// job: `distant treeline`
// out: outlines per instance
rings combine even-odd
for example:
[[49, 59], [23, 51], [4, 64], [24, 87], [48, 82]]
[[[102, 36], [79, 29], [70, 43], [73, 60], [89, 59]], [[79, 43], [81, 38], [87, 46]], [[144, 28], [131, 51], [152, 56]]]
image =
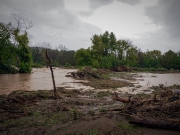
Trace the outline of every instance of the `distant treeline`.
[[131, 42], [127, 40], [117, 40], [114, 34], [114, 33], [106, 31], [104, 34], [100, 35], [95, 35], [91, 38], [92, 44], [91, 48], [85, 49], [80, 49], [76, 51], [74, 58], [76, 62], [76, 65], [83, 66], [91, 66], [97, 68], [112, 68], [117, 66], [124, 65], [131, 67], [148, 68], [158, 68], [175, 69], [179, 69], [180, 71], [180, 51], [178, 52], [174, 52], [171, 50], [167, 51], [169, 52], [162, 53], [158, 50], [143, 52], [135, 46], [133, 46]]
[[66, 49], [65, 47], [61, 49], [60, 48], [56, 49], [49, 49], [51, 48], [47, 49], [46, 47], [40, 46], [33, 46], [35, 47], [30, 47], [30, 49], [32, 53], [33, 67], [44, 66], [46, 66], [46, 62], [45, 53], [46, 49], [48, 50], [48, 54], [50, 58], [52, 66], [57, 66], [55, 67], [62, 66], [75, 66], [74, 56], [75, 52], [76, 51]]
[[[104, 34], [100, 35], [95, 35], [91, 38], [92, 44], [92, 46], [87, 49], [82, 48], [76, 51], [69, 51], [66, 47], [61, 45], [56, 49], [48, 49], [48, 52], [52, 62], [53, 67], [54, 66], [90, 66], [96, 68], [113, 68], [117, 66], [123, 65], [131, 67], [158, 69], [179, 69], [180, 71], [180, 51], [178, 52], [174, 52], [170, 50], [164, 53], [158, 50], [149, 51], [143, 52], [135, 46], [128, 40], [117, 40], [115, 36], [112, 32], [110, 33], [106, 31]], [[35, 47], [31, 47], [33, 62], [38, 64], [45, 65], [44, 52], [48, 45], [43, 44], [41, 45], [36, 45]]]

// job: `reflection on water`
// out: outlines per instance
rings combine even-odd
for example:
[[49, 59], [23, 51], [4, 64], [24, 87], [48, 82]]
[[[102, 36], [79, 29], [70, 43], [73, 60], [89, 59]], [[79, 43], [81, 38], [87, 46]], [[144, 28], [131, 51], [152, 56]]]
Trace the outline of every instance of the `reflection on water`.
[[[42, 68], [40, 69], [33, 69], [33, 73], [19, 74], [0, 74], [0, 95], [3, 94], [8, 94], [11, 92], [15, 90], [48, 90], [53, 89], [51, 74], [50, 70], [46, 68]], [[54, 72], [56, 87], [64, 86], [71, 87], [75, 87], [80, 89], [83, 88], [88, 88], [91, 89], [78, 83], [72, 83], [77, 81], [70, 77], [65, 77], [65, 76], [68, 72], [72, 72], [77, 70], [75, 69], [59, 69], [57, 68], [53, 70]]]

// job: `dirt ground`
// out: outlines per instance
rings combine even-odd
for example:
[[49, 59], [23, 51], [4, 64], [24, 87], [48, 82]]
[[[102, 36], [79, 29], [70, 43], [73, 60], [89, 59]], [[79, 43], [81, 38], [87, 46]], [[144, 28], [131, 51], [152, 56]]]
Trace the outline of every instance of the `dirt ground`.
[[[148, 95], [132, 95], [131, 102], [129, 103], [124, 103], [113, 100], [114, 92], [108, 90], [104, 91], [97, 91], [93, 90], [83, 91], [74, 89], [70, 90], [60, 87], [57, 90], [59, 97], [55, 100], [53, 96], [53, 92], [49, 90], [29, 91], [15, 91], [8, 95], [0, 95], [0, 135], [29, 135], [35, 135], [39, 134], [50, 135], [138, 135], [179, 135], [180, 119], [180, 99], [171, 93], [164, 91], [158, 87], [154, 87], [155, 93]], [[85, 85], [90, 85], [95, 88], [109, 88], [123, 87], [131, 84], [124, 82], [108, 80], [107, 78], [101, 74], [102, 78], [91, 78], [88, 73], [89, 83]], [[169, 130], [161, 128], [149, 128], [149, 123], [145, 123], [151, 118], [159, 120], [167, 120], [175, 122], [175, 130]], [[143, 123], [128, 124], [141, 115], [140, 119], [147, 119], [143, 126]], [[172, 87], [167, 88], [169, 89], [175, 88], [179, 90], [180, 86], [176, 86]], [[121, 97], [126, 97], [130, 95], [117, 95]], [[155, 123], [150, 122], [151, 126]], [[100, 71], [104, 73], [106, 71]]]
[[33, 135], [37, 134], [70, 135], [113, 135], [127, 134], [134, 135], [138, 134], [147, 135], [156, 134], [160, 134], [164, 135], [166, 134], [177, 135], [180, 133], [178, 131], [147, 128], [128, 123], [129, 117], [125, 115], [118, 111], [107, 111], [116, 108], [122, 108], [125, 106], [123, 103], [112, 100], [112, 93], [108, 92], [95, 92], [93, 91], [81, 92], [77, 90], [68, 90], [68, 91], [63, 88], [59, 88], [58, 92], [60, 96], [59, 99], [54, 99], [52, 96], [52, 91], [18, 91], [14, 92], [7, 96], [1, 94], [0, 101], [0, 134], [3, 135], [7, 134], [11, 135], [20, 134], [28, 134]]

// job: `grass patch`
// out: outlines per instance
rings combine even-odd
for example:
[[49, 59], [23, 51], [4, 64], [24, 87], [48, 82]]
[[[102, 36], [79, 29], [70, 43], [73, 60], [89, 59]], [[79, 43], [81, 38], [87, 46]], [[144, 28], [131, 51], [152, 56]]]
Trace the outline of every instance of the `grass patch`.
[[89, 110], [89, 112], [88, 112], [91, 116], [95, 116], [95, 112], [93, 110]]
[[106, 112], [105, 108], [103, 107], [101, 107], [99, 111], [99, 112], [103, 113]]
[[42, 68], [44, 66], [41, 64], [37, 63], [33, 63], [31, 67], [36, 68]]
[[13, 119], [6, 121], [2, 123], [1, 122], [3, 128], [4, 127], [15, 127], [24, 128], [31, 127], [42, 126], [46, 126], [50, 127], [59, 123], [63, 123], [61, 124], [71, 121], [73, 119], [71, 115], [70, 116], [69, 112], [60, 112], [47, 114], [43, 114], [42, 112], [35, 111], [30, 113], [32, 114], [30, 115], [29, 115], [22, 117], [18, 119]]
[[90, 80], [92, 81], [83, 83], [88, 86], [90, 86], [94, 88], [102, 89], [109, 88], [118, 88], [127, 86], [131, 86], [133, 85], [129, 83], [124, 81], [117, 81], [106, 79], [92, 79]]
[[98, 92], [97, 95], [97, 97], [101, 98], [110, 96], [112, 94], [108, 92]]
[[139, 127], [137, 125], [131, 124], [124, 122], [120, 123], [118, 123], [117, 126], [125, 130], [130, 130], [131, 131], [137, 129]]

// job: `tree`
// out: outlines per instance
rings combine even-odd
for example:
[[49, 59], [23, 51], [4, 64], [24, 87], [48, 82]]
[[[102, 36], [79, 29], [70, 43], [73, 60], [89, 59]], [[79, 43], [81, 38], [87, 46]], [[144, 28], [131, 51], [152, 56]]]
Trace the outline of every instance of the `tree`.
[[[91, 37], [92, 45], [91, 47], [92, 57], [98, 59], [96, 60], [100, 62], [102, 58], [102, 57], [107, 56], [107, 52], [108, 54], [107, 50], [107, 46], [104, 45], [106, 44], [103, 44], [101, 36], [95, 35], [94, 35], [92, 39]], [[105, 40], [104, 38], [103, 40]]]
[[31, 66], [32, 58], [30, 50], [28, 46], [29, 41], [28, 39], [27, 32], [26, 32], [23, 34], [19, 34], [19, 31], [17, 30], [14, 31], [15, 38], [18, 43], [18, 48], [19, 64], [19, 72], [22, 73], [30, 73], [31, 71]]
[[74, 56], [74, 58], [76, 62], [77, 65], [81, 66], [85, 66], [86, 65], [87, 66], [92, 65], [92, 59], [90, 49], [84, 49], [80, 48], [82, 49], [77, 50]]
[[137, 56], [138, 52], [137, 47], [131, 46], [127, 49], [126, 56], [126, 65], [132, 67], [136, 66], [138, 62], [138, 54]]
[[7, 24], [5, 24], [1, 22], [0, 25], [0, 73], [17, 73], [17, 69], [15, 68], [16, 64], [17, 60], [16, 62], [17, 56], [17, 48], [14, 46], [12, 44], [10, 39], [11, 39], [12, 32], [13, 32], [11, 23]]
[[76, 64], [81, 66], [88, 65], [95, 67], [108, 68], [112, 68], [120, 65], [124, 65], [132, 67], [138, 66], [136, 67], [151, 68], [158, 68], [160, 67], [180, 69], [180, 51], [179, 53], [175, 53], [171, 51], [168, 52], [163, 55], [162, 56], [161, 51], [157, 50], [150, 51], [144, 52], [140, 51], [136, 46], [134, 46], [130, 40], [125, 40], [123, 39], [117, 40], [115, 35], [113, 32], [109, 33], [110, 32], [106, 31], [104, 33], [99, 35], [95, 34], [91, 39], [92, 43], [91, 47], [88, 49], [81, 49], [76, 52], [75, 55]]
[[29, 40], [27, 30], [32, 27], [32, 23], [31, 25], [27, 20], [28, 19], [24, 19], [20, 16], [15, 14], [12, 14], [15, 23], [3, 24], [5, 23], [0, 23], [0, 53], [2, 56], [0, 59], [0, 72], [12, 73], [9, 69], [13, 70], [19, 68], [19, 72], [24, 73], [31, 72], [31, 53], [28, 46]]
[[168, 69], [175, 68], [173, 69], [178, 69], [179, 61], [179, 59], [178, 54], [177, 54], [171, 50], [169, 50], [169, 51], [165, 53], [162, 57], [162, 63], [163, 67], [167, 68]]

